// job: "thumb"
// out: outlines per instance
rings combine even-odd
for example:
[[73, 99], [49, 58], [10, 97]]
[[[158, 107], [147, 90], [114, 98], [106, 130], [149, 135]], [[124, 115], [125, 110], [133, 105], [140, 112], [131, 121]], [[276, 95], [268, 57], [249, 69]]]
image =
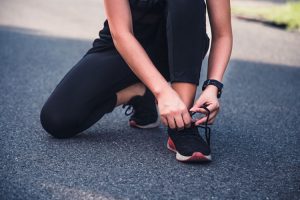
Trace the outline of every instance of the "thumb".
[[201, 106], [205, 103], [204, 100], [203, 100], [200, 98], [199, 98], [190, 109], [190, 111], [194, 112], [198, 111], [200, 106]]

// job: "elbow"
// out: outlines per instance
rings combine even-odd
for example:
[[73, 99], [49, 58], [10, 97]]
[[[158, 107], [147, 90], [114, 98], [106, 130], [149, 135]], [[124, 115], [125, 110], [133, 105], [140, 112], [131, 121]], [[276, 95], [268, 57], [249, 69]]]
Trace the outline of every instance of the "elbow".
[[127, 41], [129, 38], [130, 37], [131, 37], [133, 33], [132, 33], [129, 31], [114, 31], [116, 32], [111, 32], [112, 39], [115, 45], [116, 45], [123, 42], [123, 41]]
[[229, 43], [232, 47], [233, 43], [233, 37], [232, 32], [228, 32], [224, 33], [218, 33], [212, 34], [212, 41], [223, 41]]
[[232, 31], [222, 31], [224, 32], [220, 31], [217, 31], [212, 33], [212, 38], [215, 39], [220, 39], [225, 38], [223, 39], [233, 40], [233, 36]]
[[221, 27], [214, 27], [212, 30], [211, 28], [212, 38], [217, 39], [225, 38], [231, 40], [233, 39], [233, 35], [232, 28], [231, 26], [225, 26]]

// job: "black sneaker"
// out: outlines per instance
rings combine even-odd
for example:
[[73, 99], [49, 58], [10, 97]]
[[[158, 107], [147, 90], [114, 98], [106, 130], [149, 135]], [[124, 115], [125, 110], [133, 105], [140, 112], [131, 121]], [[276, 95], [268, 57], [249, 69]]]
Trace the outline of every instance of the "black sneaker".
[[[160, 119], [157, 110], [157, 106], [155, 97], [151, 91], [146, 87], [146, 88], [145, 92], [143, 96], [137, 95], [133, 97], [125, 104], [123, 104], [122, 108], [124, 108], [128, 106], [126, 110], [125, 109], [125, 114], [126, 116], [131, 115], [128, 123], [131, 127], [138, 128], [151, 128], [158, 127], [160, 123]], [[131, 108], [131, 112], [127, 112], [130, 110]]]
[[[172, 128], [168, 127], [168, 133], [169, 137], [167, 143], [167, 148], [172, 151], [176, 153], [176, 158], [178, 161], [187, 162], [194, 162], [211, 161], [210, 138], [210, 129], [207, 125], [207, 121], [205, 125], [205, 126], [200, 125], [196, 126], [193, 121], [190, 128], [183, 128], [185, 129], [179, 131], [175, 129], [170, 129]], [[205, 129], [205, 133], [206, 141], [204, 141], [204, 140], [199, 133], [198, 127], [203, 128]]]

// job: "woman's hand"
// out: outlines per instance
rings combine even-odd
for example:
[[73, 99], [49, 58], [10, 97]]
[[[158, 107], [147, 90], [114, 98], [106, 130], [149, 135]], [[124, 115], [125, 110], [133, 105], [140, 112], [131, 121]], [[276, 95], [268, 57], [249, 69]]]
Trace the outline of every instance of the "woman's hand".
[[164, 125], [168, 126], [172, 129], [178, 128], [177, 129], [177, 130], [181, 130], [185, 128], [189, 128], [191, 125], [191, 121], [192, 119], [190, 115], [186, 106], [177, 93], [177, 92], [170, 87], [167, 87], [157, 98], [158, 107], [159, 111], [161, 120]]
[[[208, 124], [213, 124], [214, 121], [219, 111], [220, 104], [219, 103], [217, 96], [218, 88], [212, 85], [208, 85], [204, 91], [202, 93], [193, 106], [190, 110], [190, 111], [195, 112], [199, 112], [205, 114], [207, 114], [207, 111], [203, 108], [199, 108], [203, 105], [206, 105], [208, 110], [210, 111], [210, 115], [208, 120]], [[205, 116], [195, 121], [195, 125], [203, 124], [207, 119], [207, 116]]]

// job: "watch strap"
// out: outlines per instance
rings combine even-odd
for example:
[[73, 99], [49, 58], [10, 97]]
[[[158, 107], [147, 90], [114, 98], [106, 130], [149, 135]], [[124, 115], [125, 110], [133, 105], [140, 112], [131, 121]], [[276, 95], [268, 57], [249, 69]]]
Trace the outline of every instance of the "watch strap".
[[202, 92], [208, 85], [213, 85], [217, 87], [218, 89], [217, 99], [218, 98], [220, 98], [222, 93], [223, 85], [222, 83], [214, 79], [207, 79], [203, 84], [202, 88]]

